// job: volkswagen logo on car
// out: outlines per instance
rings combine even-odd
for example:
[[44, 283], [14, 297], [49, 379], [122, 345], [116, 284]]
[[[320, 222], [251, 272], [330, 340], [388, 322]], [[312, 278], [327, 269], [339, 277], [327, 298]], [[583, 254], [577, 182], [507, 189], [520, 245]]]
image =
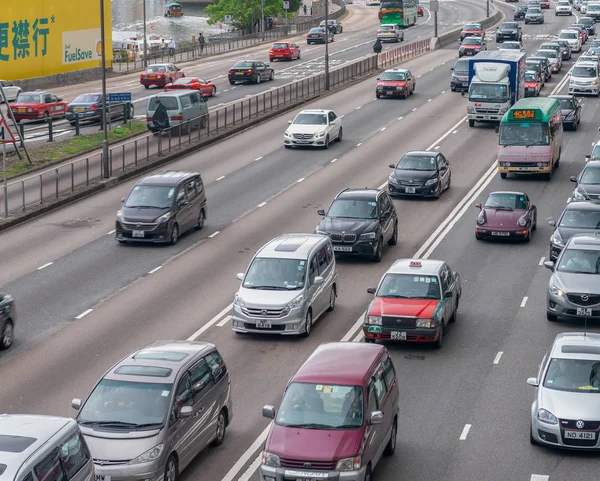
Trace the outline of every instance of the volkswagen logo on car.
[[576, 423], [576, 427], [579, 429], [583, 429], [585, 425], [585, 424], [582, 420], [578, 420]]

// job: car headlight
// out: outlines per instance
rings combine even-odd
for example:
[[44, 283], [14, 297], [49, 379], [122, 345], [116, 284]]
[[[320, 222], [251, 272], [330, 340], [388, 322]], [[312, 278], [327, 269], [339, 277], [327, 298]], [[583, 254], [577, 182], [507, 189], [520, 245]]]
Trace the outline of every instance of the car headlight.
[[579, 201], [581, 200], [585, 200], [585, 199], [584, 195], [579, 192], [578, 190], [574, 190], [572, 195], [572, 199], [575, 200]]
[[396, 90], [402, 91], [404, 88], [403, 86], [398, 86], [397, 85]]
[[593, 85], [597, 85], [598, 83], [598, 81], [596, 80], [594, 80], [590, 83]]
[[284, 133], [284, 136], [288, 138], [292, 138], [293, 136], [290, 132], [286, 130]]
[[375, 232], [367, 232], [369, 233], [364, 233], [360, 235], [360, 238], [363, 239], [374, 239], [377, 237], [377, 233]]
[[419, 328], [432, 328], [436, 327], [436, 322], [432, 319], [417, 319], [416, 323], [416, 327]]
[[524, 226], [525, 226], [527, 222], [525, 218], [523, 217], [521, 217], [518, 221], [518, 225], [523, 227]]
[[425, 186], [428, 186], [433, 185], [438, 182], [438, 179], [436, 178], [432, 178], [434, 179], [430, 179], [425, 182]]
[[475, 109], [473, 107], [469, 106], [465, 109], [468, 111], [466, 112], [471, 114], [475, 113]]
[[561, 297], [564, 297], [564, 292], [554, 284], [552, 283], [550, 283], [549, 288], [549, 292], [554, 295]]
[[128, 462], [129, 465], [135, 464], [139, 464], [151, 462], [155, 460], [159, 457], [162, 452], [164, 445], [161, 443]]
[[328, 235], [328, 233], [324, 231], [319, 230], [317, 225], [317, 228], [315, 230], [315, 234]]
[[351, 471], [360, 469], [361, 465], [361, 459], [360, 455], [355, 457], [345, 458], [338, 461], [336, 467], [336, 471], [340, 472], [347, 471]]
[[388, 182], [396, 185], [400, 182], [392, 175], [391, 174], [388, 178]]
[[172, 214], [173, 213], [169, 212], [157, 218], [156, 223], [164, 223], [168, 221], [171, 218]]
[[382, 317], [380, 316], [370, 316], [369, 314], [368, 319], [368, 324], [373, 325], [382, 325]]
[[123, 215], [122, 210], [119, 210], [116, 215], [117, 222], [118, 221], [123, 221]]
[[238, 294], [236, 294], [233, 301], [234, 305], [238, 306], [239, 307], [246, 307], [245, 303], [241, 296]]
[[558, 424], [558, 420], [555, 415], [548, 411], [542, 408], [541, 407], [538, 411], [537, 416], [538, 420], [545, 423], [554, 425]]
[[484, 215], [480, 214], [477, 218], [477, 224], [482, 225], [485, 223], [485, 219]]
[[551, 243], [556, 246], [561, 248], [565, 245], [557, 230], [552, 234], [551, 239]]
[[262, 456], [262, 464], [267, 466], [279, 468], [280, 466], [280, 460], [279, 456], [276, 455], [268, 452], [267, 451], [263, 451]]
[[294, 299], [295, 300], [290, 301], [286, 307], [286, 309], [290, 309], [289, 310], [297, 308], [301, 306], [303, 302], [303, 295], [299, 295], [299, 296]]
[[320, 132], [316, 134], [315, 135], [316, 138], [322, 138], [324, 135], [325, 137], [326, 131], [321, 131], [323, 132]]

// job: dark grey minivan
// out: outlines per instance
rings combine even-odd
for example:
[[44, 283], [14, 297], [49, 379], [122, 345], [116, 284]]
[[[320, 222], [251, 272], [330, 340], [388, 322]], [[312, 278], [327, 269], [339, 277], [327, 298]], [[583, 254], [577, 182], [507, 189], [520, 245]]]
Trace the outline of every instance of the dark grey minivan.
[[123, 207], [117, 212], [116, 225], [116, 240], [122, 243], [133, 242], [167, 243], [176, 244], [181, 234], [193, 228], [199, 230], [203, 228], [206, 217], [207, 205], [206, 191], [200, 174], [196, 172], [170, 171], [165, 171], [144, 178], [135, 185], [127, 197], [123, 198]]

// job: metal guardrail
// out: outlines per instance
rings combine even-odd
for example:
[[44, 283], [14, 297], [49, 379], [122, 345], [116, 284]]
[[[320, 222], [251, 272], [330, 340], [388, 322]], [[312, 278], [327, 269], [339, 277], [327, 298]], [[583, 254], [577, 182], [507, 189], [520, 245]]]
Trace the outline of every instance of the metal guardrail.
[[[144, 163], [148, 164], [152, 158], [165, 156], [174, 150], [207, 140], [225, 134], [228, 130], [253, 121], [258, 118], [318, 97], [325, 89], [325, 73], [320, 73], [232, 103], [209, 112], [204, 118], [197, 118], [155, 134], [150, 134], [109, 147], [109, 175], [113, 177]], [[0, 191], [0, 206], [7, 206], [4, 210], [4, 216], [24, 211], [31, 206], [43, 204], [67, 195], [102, 179], [102, 153], [97, 153], [7, 184]], [[430, 50], [430, 38], [402, 46], [379, 55], [372, 54], [362, 59], [331, 70], [329, 76], [330, 87], [334, 88]]]

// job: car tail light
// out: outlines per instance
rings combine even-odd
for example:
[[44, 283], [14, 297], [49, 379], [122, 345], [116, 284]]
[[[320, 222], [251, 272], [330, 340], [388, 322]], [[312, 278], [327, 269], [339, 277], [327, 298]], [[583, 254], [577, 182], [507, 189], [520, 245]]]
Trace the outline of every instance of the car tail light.
[[396, 32], [395, 28], [394, 30], [390, 31], [395, 34]]
[[234, 72], [231, 68], [229, 71], [228, 69], [228, 74], [233, 74]]
[[150, 116], [147, 116], [146, 119], [147, 122], [152, 122], [153, 120], [154, 119]]
[[176, 121], [183, 121], [183, 117], [182, 112], [178, 112], [180, 113], [176, 116], [172, 116], [171, 119], [171, 120]]
[[90, 109], [90, 110], [95, 111], [97, 110], [97, 105], [92, 105]]
[[248, 69], [244, 72], [248, 74], [249, 74], [253, 73], [253, 69]]

